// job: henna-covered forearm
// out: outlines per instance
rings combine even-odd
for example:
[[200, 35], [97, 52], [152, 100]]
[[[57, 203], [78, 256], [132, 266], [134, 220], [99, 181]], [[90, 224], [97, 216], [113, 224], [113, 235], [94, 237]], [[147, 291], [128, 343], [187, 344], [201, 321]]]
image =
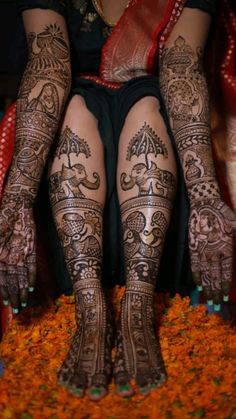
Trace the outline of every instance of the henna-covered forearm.
[[212, 156], [211, 143], [210, 123], [208, 91], [203, 69], [202, 64], [202, 52], [199, 47], [196, 51], [189, 45], [188, 45], [183, 37], [179, 36], [176, 40], [173, 46], [164, 50], [161, 62], [160, 75], [160, 81], [161, 91], [163, 96], [181, 160], [190, 201], [195, 202], [219, 197], [219, 190]]
[[37, 193], [39, 183], [52, 142], [56, 133], [62, 110], [70, 88], [71, 78], [70, 72], [69, 49], [62, 32], [57, 24], [53, 24], [45, 27], [43, 32], [28, 34], [29, 60], [20, 87], [17, 103], [17, 115], [15, 148], [13, 161], [10, 169], [6, 186], [4, 200], [8, 200], [9, 195], [14, 196], [25, 196], [33, 201]]

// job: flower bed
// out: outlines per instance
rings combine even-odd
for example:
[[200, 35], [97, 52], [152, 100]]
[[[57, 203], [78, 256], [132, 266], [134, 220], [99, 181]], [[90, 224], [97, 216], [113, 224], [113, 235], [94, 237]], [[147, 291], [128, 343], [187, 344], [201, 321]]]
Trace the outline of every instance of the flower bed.
[[[159, 331], [163, 355], [169, 377], [167, 383], [146, 397], [137, 394], [131, 398], [123, 400], [115, 394], [114, 385], [111, 384], [109, 394], [99, 403], [91, 402], [88, 398], [78, 399], [56, 384], [56, 372], [66, 354], [74, 329], [74, 306], [72, 297], [64, 297], [44, 307], [26, 309], [21, 315], [15, 318], [1, 345], [1, 356], [5, 361], [4, 375], [0, 380], [0, 417], [6, 419], [14, 418], [27, 419], [57, 418], [100, 419], [125, 419], [129, 415], [134, 419], [160, 419], [206, 417], [219, 419], [236, 417], [236, 332], [217, 315], [207, 315], [204, 306], [193, 307], [189, 305], [189, 299], [176, 295], [174, 299], [162, 295], [156, 298], [157, 315], [161, 323]], [[119, 303], [123, 288], [116, 288], [112, 297], [117, 314], [119, 310]]]

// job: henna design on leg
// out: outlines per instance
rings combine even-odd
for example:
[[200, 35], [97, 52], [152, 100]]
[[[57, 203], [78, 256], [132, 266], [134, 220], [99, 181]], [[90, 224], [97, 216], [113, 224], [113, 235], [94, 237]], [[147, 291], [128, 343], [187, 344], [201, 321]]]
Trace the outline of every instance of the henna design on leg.
[[[94, 179], [90, 179], [89, 167], [77, 162], [74, 164], [71, 160], [71, 154], [84, 154], [84, 158], [91, 158], [91, 152], [88, 143], [66, 126], [62, 134], [55, 155], [60, 160], [62, 154], [66, 155], [68, 163], [61, 163], [58, 171], [58, 164], [55, 164], [56, 171], [54, 170], [50, 177], [50, 195], [58, 232], [68, 269], [73, 285], [75, 297], [75, 312], [77, 329], [73, 338], [70, 349], [66, 358], [58, 373], [58, 379], [61, 385], [66, 385], [73, 394], [82, 396], [88, 387], [89, 397], [93, 400], [99, 400], [106, 394], [108, 383], [111, 378], [111, 350], [113, 329], [110, 314], [108, 310], [101, 284], [102, 240], [103, 204], [96, 201], [96, 193], [99, 198], [100, 176], [96, 172], [92, 174]], [[93, 195], [95, 199], [88, 199], [88, 191], [95, 191]]]
[[[142, 127], [128, 143], [126, 158], [132, 164], [120, 176], [120, 182], [122, 193], [120, 198], [125, 262], [127, 286], [121, 305], [121, 313], [116, 342], [117, 349], [114, 370], [114, 374], [118, 393], [123, 396], [132, 395], [133, 391], [129, 383], [134, 378], [140, 389], [141, 394], [146, 395], [151, 389], [159, 386], [167, 379], [159, 342], [156, 336], [155, 325], [155, 316], [153, 304], [154, 290], [157, 279], [161, 255], [165, 236], [169, 221], [175, 190], [175, 175], [168, 169], [168, 150], [164, 141], [158, 136], [153, 128], [145, 122]], [[165, 168], [161, 165], [165, 161]]]

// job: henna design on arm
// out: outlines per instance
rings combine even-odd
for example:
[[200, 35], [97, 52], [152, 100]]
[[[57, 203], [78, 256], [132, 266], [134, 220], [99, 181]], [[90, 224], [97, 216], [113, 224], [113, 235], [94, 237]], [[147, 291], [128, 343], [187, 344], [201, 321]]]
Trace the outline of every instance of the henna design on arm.
[[183, 37], [179, 36], [171, 47], [164, 49], [160, 72], [160, 81], [161, 89], [176, 142], [183, 169], [190, 202], [189, 237], [189, 244], [194, 278], [201, 291], [203, 287], [205, 294], [210, 303], [215, 303], [215, 308], [219, 309], [219, 303], [223, 294], [226, 302], [228, 298], [233, 267], [233, 228], [235, 228], [235, 218], [229, 208], [221, 200], [219, 189], [212, 156], [208, 91], [202, 65], [202, 52], [200, 48], [194, 49], [187, 43]]
[[188, 45], [183, 37], [179, 36], [175, 41], [173, 46], [164, 50], [161, 62], [160, 77], [160, 84], [163, 97], [165, 101], [170, 122], [175, 138], [182, 165], [190, 201], [192, 202], [210, 198], [219, 198], [219, 189], [217, 181], [213, 162], [211, 149], [209, 103], [207, 86], [202, 65], [202, 50], [198, 47], [195, 52], [192, 47]]
[[45, 31], [38, 33], [28, 33], [29, 60], [21, 83], [17, 103], [17, 113], [16, 136], [14, 159], [10, 170], [6, 187], [6, 193], [16, 195], [21, 194], [30, 198], [34, 199], [36, 195], [38, 186], [50, 147], [53, 141], [58, 125], [61, 113], [70, 88], [70, 72], [69, 49], [62, 32], [57, 24], [53, 24], [45, 27]]
[[[17, 102], [17, 114], [15, 147], [13, 159], [7, 180], [1, 207], [0, 217], [2, 221], [0, 229], [0, 238], [2, 245], [0, 249], [0, 289], [2, 297], [7, 301], [11, 298], [11, 304], [17, 309], [20, 300], [24, 305], [27, 298], [27, 289], [32, 290], [35, 278], [35, 226], [33, 218], [32, 207], [50, 148], [57, 130], [61, 113], [69, 92], [71, 79], [70, 71], [69, 48], [63, 33], [58, 24], [46, 25], [42, 32], [32, 32], [28, 34], [29, 59], [22, 79]], [[11, 222], [9, 223], [9, 213]]]

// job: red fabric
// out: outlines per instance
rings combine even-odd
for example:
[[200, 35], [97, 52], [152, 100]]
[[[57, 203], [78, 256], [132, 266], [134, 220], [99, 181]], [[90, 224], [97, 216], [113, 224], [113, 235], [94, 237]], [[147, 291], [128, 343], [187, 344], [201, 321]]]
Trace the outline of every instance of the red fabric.
[[154, 55], [158, 48], [159, 35], [167, 26], [169, 33], [175, 22], [179, 16], [186, 0], [161, 0], [157, 1], [149, 0], [131, 0], [131, 1], [110, 35], [103, 48], [100, 70], [101, 79], [110, 82], [124, 82], [129, 80], [134, 77], [146, 75], [153, 72]]
[[16, 105], [14, 102], [7, 110], [2, 121], [0, 123], [0, 199], [1, 199], [5, 177], [11, 162], [13, 153], [15, 133], [16, 109]]
[[[221, 77], [222, 89], [224, 97], [224, 105], [226, 109], [227, 114], [232, 115], [236, 117], [236, 17], [230, 8], [228, 2], [225, 0], [223, 0], [222, 5], [222, 13], [224, 28], [226, 35], [227, 43], [224, 57], [223, 62], [221, 66]], [[236, 265], [235, 267], [235, 271], [232, 283], [232, 286], [230, 296], [231, 301], [236, 302]], [[236, 261], [236, 242], [235, 244], [234, 261]], [[228, 158], [232, 158], [229, 155]], [[226, 135], [227, 137], [227, 130]]]
[[[16, 105], [14, 102], [7, 110], [2, 121], [0, 123], [0, 200], [2, 195], [5, 178], [12, 159], [14, 145], [15, 133], [16, 109]], [[0, 327], [0, 335], [2, 335], [10, 322], [12, 318], [12, 312], [10, 307], [5, 307], [0, 302], [0, 320], [1, 318]]]

